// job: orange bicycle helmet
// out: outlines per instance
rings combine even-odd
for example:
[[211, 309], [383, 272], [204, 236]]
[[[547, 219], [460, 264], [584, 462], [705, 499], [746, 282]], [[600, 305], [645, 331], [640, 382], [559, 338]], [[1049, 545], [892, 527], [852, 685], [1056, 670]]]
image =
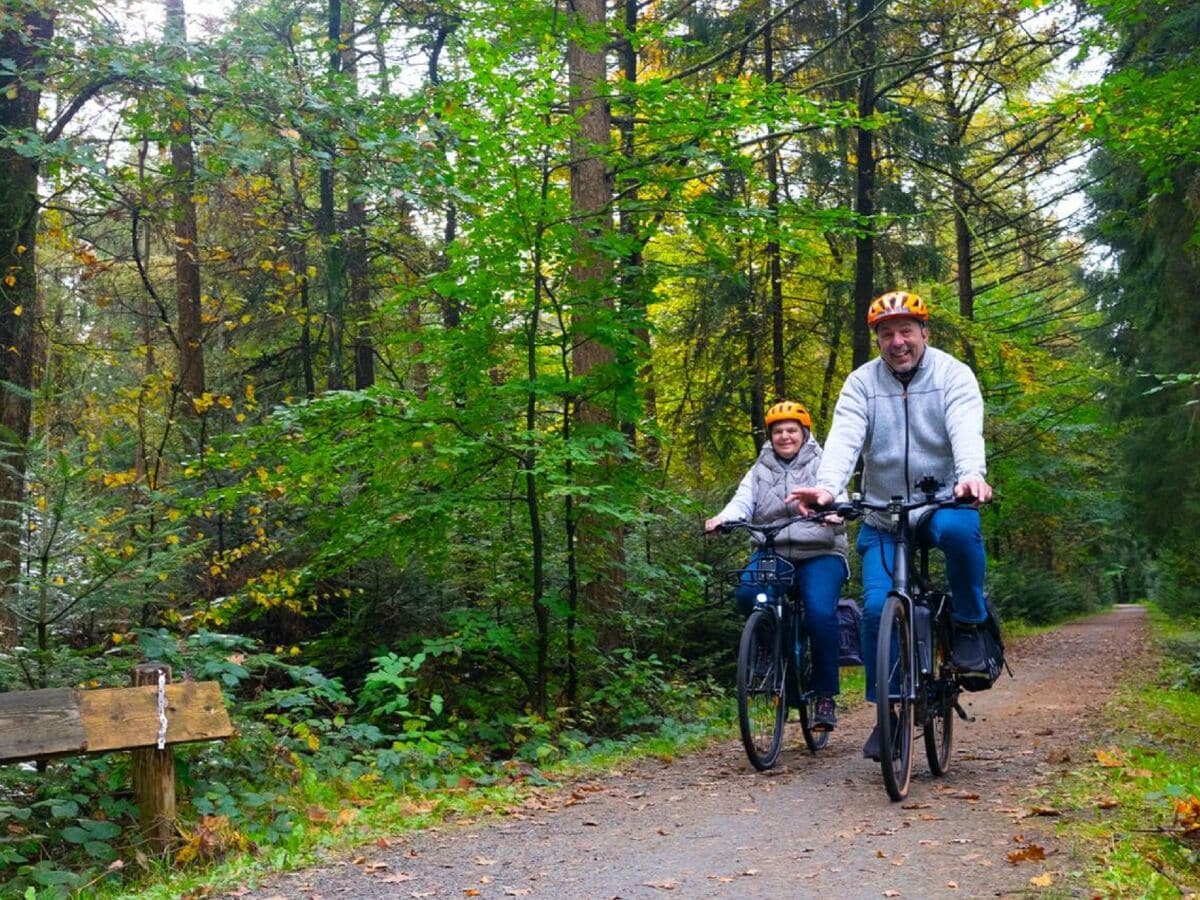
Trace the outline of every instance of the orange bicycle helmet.
[[765, 426], [769, 432], [774, 423], [787, 420], [797, 421], [805, 428], [811, 430], [812, 426], [812, 419], [806, 407], [799, 403], [788, 401], [782, 401], [770, 407], [765, 415]]
[[922, 298], [916, 294], [904, 291], [892, 291], [883, 294], [874, 300], [868, 309], [867, 320], [868, 326], [873, 328], [883, 320], [896, 317], [910, 317], [926, 323], [929, 319], [929, 310]]

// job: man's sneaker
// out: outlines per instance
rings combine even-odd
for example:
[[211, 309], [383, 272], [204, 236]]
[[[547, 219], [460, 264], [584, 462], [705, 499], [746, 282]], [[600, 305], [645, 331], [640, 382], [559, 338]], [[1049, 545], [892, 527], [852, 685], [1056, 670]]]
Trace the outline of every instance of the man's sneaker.
[[963, 673], [978, 673], [987, 670], [986, 649], [978, 627], [973, 624], [956, 623], [954, 627], [951, 661], [953, 667]]
[[825, 732], [834, 730], [836, 726], [836, 705], [832, 696], [822, 696], [817, 700], [814, 719], [812, 726], [812, 731]]
[[[880, 748], [880, 740], [878, 723], [877, 722], [863, 747], [863, 757], [877, 762], [881, 759]], [[898, 725], [898, 721], [894, 711], [891, 716], [893, 734], [894, 736]], [[898, 747], [893, 747], [893, 757], [899, 757]]]

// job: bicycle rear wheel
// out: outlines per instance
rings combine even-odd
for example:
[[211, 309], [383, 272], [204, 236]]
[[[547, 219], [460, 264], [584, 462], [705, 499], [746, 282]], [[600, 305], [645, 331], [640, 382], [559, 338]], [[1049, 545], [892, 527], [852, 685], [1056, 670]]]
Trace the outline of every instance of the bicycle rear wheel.
[[815, 721], [816, 705], [816, 696], [812, 689], [812, 664], [811, 641], [807, 635], [802, 635], [800, 664], [796, 667], [797, 695], [797, 704], [801, 728], [807, 748], [814, 753], [824, 748], [828, 743], [830, 733], [826, 730], [822, 731], [814, 730], [812, 726]]
[[881, 617], [877, 648], [876, 697], [881, 769], [886, 790], [892, 801], [900, 801], [906, 796], [911, 778], [913, 739], [913, 705], [911, 688], [913, 683], [911, 633], [907, 608], [899, 597], [891, 594], [885, 602]]
[[947, 677], [946, 670], [949, 664], [949, 637], [943, 633], [938, 633], [935, 638], [931, 679], [927, 687], [927, 716], [924, 725], [924, 741], [927, 759], [931, 773], [936, 776], [945, 775], [948, 770], [953, 749], [955, 706], [957, 699], [957, 686], [952, 677]]
[[782, 746], [783, 727], [786, 714], [785, 691], [787, 660], [778, 619], [772, 609], [755, 609], [747, 620], [740, 640], [737, 671], [737, 697], [741, 738], [748, 757], [753, 766], [760, 771], [771, 768], [777, 760]]

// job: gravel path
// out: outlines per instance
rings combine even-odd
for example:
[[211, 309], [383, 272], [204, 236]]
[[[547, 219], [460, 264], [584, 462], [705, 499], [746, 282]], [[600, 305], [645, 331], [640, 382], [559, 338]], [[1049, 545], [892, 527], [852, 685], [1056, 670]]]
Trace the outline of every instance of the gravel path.
[[430, 830], [367, 846], [356, 855], [267, 881], [225, 896], [311, 900], [322, 898], [520, 897], [614, 898], [806, 896], [867, 897], [988, 897], [1049, 891], [1055, 896], [1090, 896], [1073, 871], [1082, 867], [1053, 836], [1053, 818], [1036, 801], [1037, 790], [1089, 756], [1098, 739], [1099, 712], [1125, 667], [1137, 664], [1145, 646], [1145, 613], [1139, 607], [1120, 608], [1017, 643], [1008, 652], [1016, 678], [1003, 677], [992, 691], [964, 696], [974, 723], [956, 722], [956, 751], [946, 778], [931, 778], [918, 746], [909, 798], [899, 804], [888, 801], [877, 765], [861, 758], [860, 749], [872, 724], [873, 710], [864, 707], [843, 715], [827, 749], [814, 757], [805, 752], [797, 726], [790, 725], [782, 761], [770, 774], [755, 773], [735, 737], [709, 750], [671, 761], [642, 761], [590, 781], [545, 791], [503, 816]]

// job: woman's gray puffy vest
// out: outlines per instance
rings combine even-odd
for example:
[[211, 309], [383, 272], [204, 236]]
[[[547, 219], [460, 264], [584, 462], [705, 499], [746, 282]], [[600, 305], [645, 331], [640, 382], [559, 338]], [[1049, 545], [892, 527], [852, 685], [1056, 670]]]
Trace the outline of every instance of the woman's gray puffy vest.
[[[788, 509], [784, 499], [794, 488], [814, 485], [821, 456], [819, 444], [810, 436], [791, 461], [782, 461], [776, 454], [768, 440], [752, 468], [753, 502], [752, 520], [759, 523], [772, 522], [795, 514], [795, 508]], [[791, 525], [775, 539], [776, 549], [784, 556], [794, 559], [802, 559], [834, 553], [845, 557], [847, 550], [846, 530], [844, 526], [826, 526], [815, 523], [799, 522]], [[756, 535], [753, 539], [756, 547], [762, 542]]]

